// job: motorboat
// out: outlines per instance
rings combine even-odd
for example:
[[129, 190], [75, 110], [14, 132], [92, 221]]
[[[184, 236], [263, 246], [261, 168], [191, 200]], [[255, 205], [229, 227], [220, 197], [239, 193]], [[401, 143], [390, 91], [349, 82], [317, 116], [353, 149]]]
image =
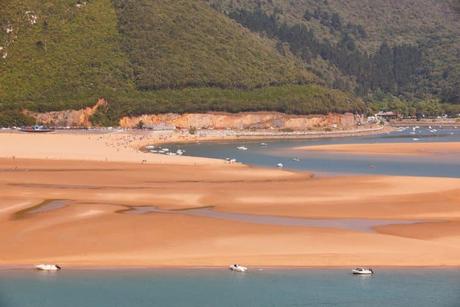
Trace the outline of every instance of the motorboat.
[[300, 159], [296, 157], [292, 159], [292, 160], [296, 162], [300, 162]]
[[24, 127], [20, 129], [20, 131], [24, 132], [35, 133], [39, 133], [52, 132], [55, 130], [41, 125], [35, 125], [31, 127]]
[[240, 150], [244, 151], [248, 150], [248, 148], [244, 146], [238, 146], [237, 149]]
[[39, 264], [35, 266], [36, 271], [37, 270], [44, 271], [58, 271], [62, 269], [59, 265], [53, 264]]
[[269, 145], [266, 143], [260, 143], [260, 147], [261, 146], [265, 147]]
[[240, 272], [246, 272], [248, 270], [247, 267], [242, 266], [238, 264], [233, 264], [229, 266], [229, 268], [231, 271]]
[[359, 267], [352, 270], [352, 274], [359, 275], [370, 275], [374, 274], [374, 271], [372, 269], [368, 268], [363, 268]]
[[277, 166], [278, 168], [282, 168], [285, 166], [281, 163], [278, 163]]

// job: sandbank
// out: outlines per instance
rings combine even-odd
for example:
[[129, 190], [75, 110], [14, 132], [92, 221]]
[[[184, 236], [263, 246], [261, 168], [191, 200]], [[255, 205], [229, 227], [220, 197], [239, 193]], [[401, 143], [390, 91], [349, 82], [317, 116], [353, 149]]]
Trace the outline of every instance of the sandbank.
[[421, 142], [419, 143], [390, 143], [368, 144], [338, 144], [328, 145], [306, 146], [296, 148], [296, 150], [301, 150], [307, 152], [342, 153], [344, 154], [365, 155], [376, 155], [415, 156], [435, 156], [460, 154], [460, 143], [456, 142]]
[[[460, 234], [456, 226], [460, 219], [460, 180], [444, 178], [418, 178], [371, 176], [312, 178], [310, 174], [253, 168], [242, 165], [212, 164], [145, 164], [120, 162], [14, 159], [0, 159], [0, 266], [29, 266], [43, 262], [55, 262], [67, 267], [123, 267], [127, 266], [162, 267], [226, 266], [230, 263], [238, 262], [251, 266], [355, 266], [359, 265], [392, 266], [460, 266]], [[180, 210], [209, 206], [218, 211], [307, 218], [409, 219], [419, 223], [401, 226], [385, 225], [368, 232], [332, 227], [309, 227], [285, 226], [226, 220], [182, 214]], [[174, 211], [170, 213], [128, 214], [125, 210], [136, 206], [153, 206]], [[47, 211], [29, 210], [49, 200], [63, 200], [68, 202], [66, 206], [55, 206]], [[432, 223], [451, 223], [435, 236], [431, 235]], [[419, 233], [413, 238], [409, 233]]]

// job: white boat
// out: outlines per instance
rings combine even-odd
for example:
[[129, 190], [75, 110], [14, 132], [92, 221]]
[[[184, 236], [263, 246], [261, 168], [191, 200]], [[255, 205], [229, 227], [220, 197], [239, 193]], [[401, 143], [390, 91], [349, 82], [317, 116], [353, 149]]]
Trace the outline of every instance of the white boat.
[[352, 270], [352, 273], [356, 275], [370, 275], [374, 274], [374, 271], [372, 269], [368, 268], [364, 268], [358, 267], [360, 268], [356, 268]]
[[36, 271], [37, 270], [46, 271], [57, 271], [61, 270], [61, 267], [59, 265], [53, 264], [39, 264], [35, 266]]
[[300, 162], [300, 159], [298, 158], [293, 158], [292, 160], [296, 162]]
[[278, 168], [282, 168], [285, 166], [281, 163], [278, 163], [277, 166]]
[[417, 138], [414, 138], [411, 140], [415, 141], [419, 141], [421, 139]]
[[260, 146], [264, 146], [264, 147], [269, 145], [266, 143], [260, 143]]
[[234, 265], [230, 265], [229, 268], [231, 271], [240, 272], [246, 272], [248, 270], [247, 267], [242, 266], [238, 264], [232, 264]]
[[248, 150], [248, 148], [244, 146], [238, 146], [237, 149], [240, 150], [244, 151]]

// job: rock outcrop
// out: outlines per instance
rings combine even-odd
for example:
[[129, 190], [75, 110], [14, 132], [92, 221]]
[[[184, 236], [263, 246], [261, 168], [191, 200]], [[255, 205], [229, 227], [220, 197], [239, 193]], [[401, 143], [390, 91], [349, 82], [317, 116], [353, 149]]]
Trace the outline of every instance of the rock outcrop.
[[246, 112], [242, 113], [216, 113], [194, 114], [172, 114], [144, 115], [136, 117], [125, 117], [120, 120], [120, 126], [124, 128], [132, 128], [140, 126], [156, 129], [188, 129], [192, 128], [203, 129], [233, 129], [237, 130], [260, 129], [272, 129], [305, 130], [325, 129], [329, 128], [346, 129], [352, 128], [358, 125], [362, 120], [361, 116], [355, 115], [350, 113], [344, 114], [312, 115], [291, 115], [274, 112]]
[[92, 127], [91, 116], [95, 114], [99, 107], [107, 106], [107, 101], [101, 97], [94, 106], [79, 110], [71, 110], [59, 111], [40, 113], [29, 111], [24, 111], [25, 114], [35, 119], [37, 123], [38, 123], [50, 126], [61, 127], [82, 127], [87, 128]]
[[[221, 130], [225, 129], [240, 130], [265, 130], [270, 129], [299, 131], [333, 129], [349, 129], [355, 127], [360, 124], [363, 120], [361, 116], [349, 113], [343, 114], [313, 115], [293, 115], [275, 112], [253, 112], [231, 113], [220, 113], [216, 113], [158, 114], [145, 115], [133, 117], [124, 117], [120, 119], [119, 125], [123, 128], [135, 128], [141, 126], [147, 128], [163, 130], [182, 129], [188, 129], [192, 128], [201, 129], [214, 129]], [[39, 113], [28, 111], [24, 111], [25, 114], [34, 118], [38, 123], [51, 126], [64, 127], [83, 127], [88, 128], [93, 126], [90, 119], [100, 107], [107, 106], [107, 101], [101, 97], [94, 106], [79, 110], [71, 110]]]

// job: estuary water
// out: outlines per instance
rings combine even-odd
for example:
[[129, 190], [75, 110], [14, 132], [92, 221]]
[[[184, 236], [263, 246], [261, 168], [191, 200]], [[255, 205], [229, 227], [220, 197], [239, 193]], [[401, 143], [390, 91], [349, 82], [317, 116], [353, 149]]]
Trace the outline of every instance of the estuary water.
[[[354, 137], [319, 139], [298, 139], [255, 141], [239, 141], [198, 143], [178, 145], [166, 145], [173, 151], [180, 149], [185, 150], [186, 155], [224, 159], [233, 159], [246, 164], [267, 167], [276, 167], [277, 163], [282, 163], [284, 167], [290, 169], [312, 171], [317, 173], [336, 174], [379, 174], [409, 176], [460, 177], [460, 157], [455, 155], [445, 155], [442, 160], [437, 157], [414, 157], [394, 156], [390, 157], [324, 153], [291, 150], [296, 147], [333, 144], [356, 144], [391, 143], [397, 142], [402, 143], [429, 142], [460, 142], [460, 129], [444, 129], [440, 128], [434, 129], [420, 128], [413, 131], [411, 127], [403, 130], [384, 134], [358, 137]], [[243, 145], [248, 150], [237, 150]]]
[[460, 306], [460, 270], [428, 269], [379, 269], [373, 277], [353, 276], [348, 270], [338, 269], [322, 270], [316, 269], [254, 270], [247, 273], [234, 273], [223, 269], [195, 270], [142, 270], [120, 271], [64, 271], [53, 273], [26, 271], [0, 271], [0, 306], [5, 307], [146, 307], [156, 306], [165, 307], [204, 307], [208, 306], [225, 307], [245, 306], [250, 307], [314, 306], [401, 307], [406, 306], [429, 307], [451, 307]]

